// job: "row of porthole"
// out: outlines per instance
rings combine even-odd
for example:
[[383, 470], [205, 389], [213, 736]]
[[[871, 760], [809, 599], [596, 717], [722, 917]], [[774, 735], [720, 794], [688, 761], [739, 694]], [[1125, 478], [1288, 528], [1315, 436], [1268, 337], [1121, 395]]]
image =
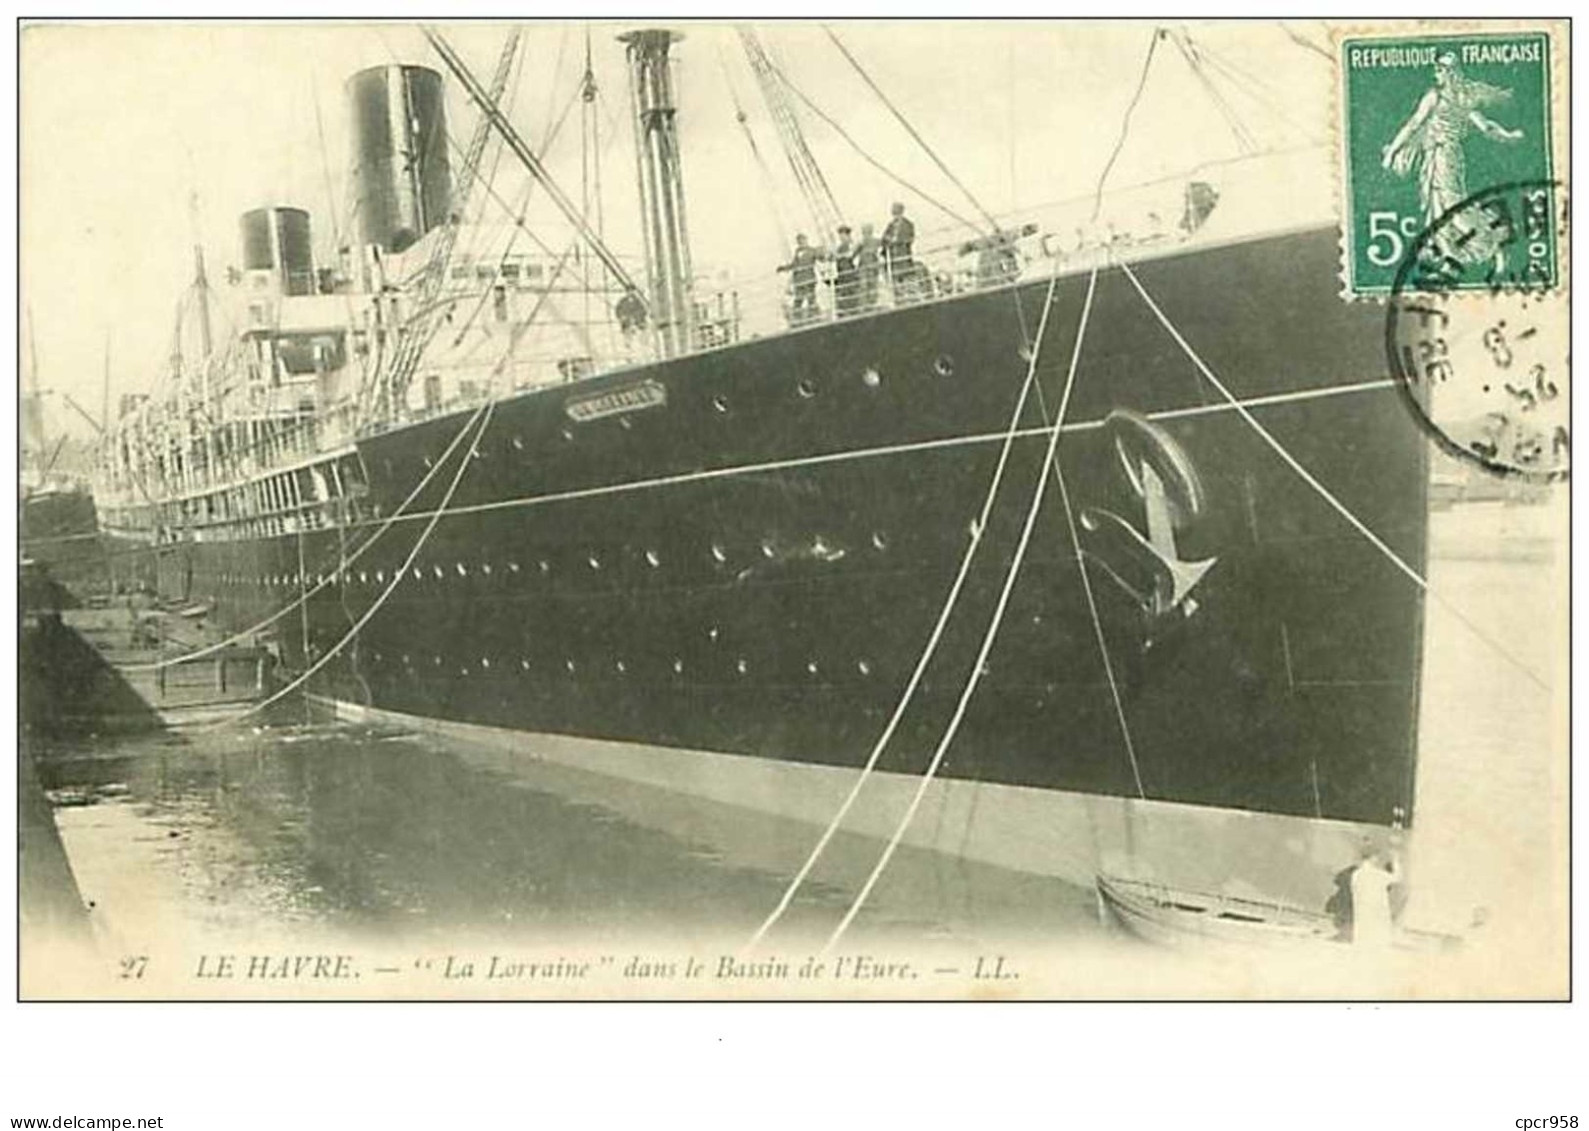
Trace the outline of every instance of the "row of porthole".
[[[481, 656], [478, 664], [480, 671], [491, 671], [497, 666], [511, 670], [514, 665], [513, 661], [501, 661], [495, 666], [490, 657]], [[853, 665], [853, 670], [865, 678], [873, 674], [874, 666], [868, 658], [858, 658]], [[561, 665], [554, 665], [572, 676], [583, 669], [577, 660], [565, 657]], [[750, 675], [751, 664], [744, 656], [735, 660], [734, 669], [739, 675]], [[611, 670], [622, 676], [631, 670], [627, 661], [619, 657], [613, 661]], [[821, 675], [825, 669], [815, 659], [805, 663], [805, 672], [814, 677]], [[535, 667], [528, 657], [518, 657], [516, 663], [522, 673], [534, 673]], [[669, 666], [674, 674], [683, 675], [687, 667], [682, 658], [675, 657]], [[406, 653], [397, 658], [405, 668], [415, 669], [413, 657]], [[432, 654], [432, 667], [442, 667], [445, 661], [441, 655]], [[458, 668], [458, 674], [465, 676], [474, 674], [470, 666], [464, 665]], [[382, 652], [371, 652], [372, 661], [382, 662], [385, 658]], [[608, 670], [603, 667], [592, 666], [583, 670]]]
[[[949, 354], [941, 354], [933, 362], [933, 372], [941, 377], [952, 376], [955, 370], [954, 360]], [[861, 382], [866, 388], [875, 389], [880, 388], [883, 379], [879, 369], [868, 366], [860, 375]], [[818, 394], [818, 386], [806, 377], [796, 381], [796, 393], [802, 399], [812, 399]], [[726, 395], [719, 394], [712, 398], [711, 405], [716, 413], [725, 415], [730, 411], [731, 403]], [[526, 449], [526, 443], [521, 435], [515, 434], [508, 440], [513, 449], [521, 452]], [[633, 428], [632, 420], [626, 415], [620, 415], [617, 421], [619, 426], [626, 431]], [[566, 443], [575, 440], [575, 431], [565, 427], [560, 430], [560, 436]], [[427, 455], [423, 459], [424, 466], [428, 469], [433, 466], [433, 458]], [[477, 447], [471, 454], [476, 458], [482, 458], [482, 454]]]
[[[285, 586], [310, 584], [319, 585], [338, 580], [338, 573], [328, 574], [285, 573], [251, 577], [239, 574], [222, 573], [219, 579], [222, 585], [244, 585]], [[344, 571], [340, 579], [345, 583], [384, 584], [388, 578], [386, 569]], [[819, 535], [812, 543], [812, 553], [827, 560], [834, 554], [834, 548]], [[889, 540], [883, 532], [875, 530], [869, 539], [875, 551], [882, 552], [888, 550]], [[662, 557], [655, 549], [646, 549], [640, 557], [652, 569], [662, 566]], [[726, 564], [729, 555], [721, 544], [713, 542], [709, 553], [718, 564]], [[760, 551], [765, 558], [772, 559], [778, 556], [778, 549], [770, 539], [760, 543]], [[586, 564], [593, 573], [604, 568], [603, 558], [591, 552], [586, 558]], [[443, 580], [450, 571], [440, 564], [431, 564], [428, 571], [435, 580]], [[461, 561], [454, 563], [450, 572], [462, 577], [470, 576], [471, 566]], [[482, 576], [492, 576], [495, 570], [490, 562], [482, 562], [474, 569]], [[520, 574], [524, 569], [518, 561], [511, 561], [506, 564], [507, 574]], [[544, 558], [537, 561], [537, 571], [543, 574], [551, 572], [551, 563]], [[427, 570], [423, 567], [412, 567], [410, 571], [414, 580], [424, 580]]]

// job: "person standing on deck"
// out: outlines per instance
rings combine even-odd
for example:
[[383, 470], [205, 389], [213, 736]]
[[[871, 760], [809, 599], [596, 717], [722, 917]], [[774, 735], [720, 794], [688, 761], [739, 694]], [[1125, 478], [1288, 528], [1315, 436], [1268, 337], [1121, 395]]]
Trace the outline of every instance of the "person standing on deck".
[[845, 224], [837, 228], [838, 243], [833, 253], [833, 259], [835, 267], [833, 284], [836, 311], [839, 317], [846, 317], [855, 313], [859, 303], [859, 284], [857, 262], [857, 247], [851, 237], [852, 229]]
[[827, 255], [824, 251], [811, 247], [806, 236], [802, 233], [796, 235], [796, 246], [790, 262], [779, 267], [779, 271], [789, 271], [791, 275], [793, 302], [789, 318], [791, 326], [801, 326], [816, 319], [818, 311], [816, 300], [816, 263]]
[[882, 244], [875, 234], [874, 225], [867, 223], [862, 226], [860, 239], [854, 251], [859, 289], [859, 308], [864, 311], [875, 310], [878, 301], [879, 278], [882, 267]]
[[915, 233], [913, 224], [906, 216], [903, 203], [895, 202], [891, 208], [891, 218], [882, 235], [883, 250], [896, 303], [918, 295], [917, 267], [911, 255]]

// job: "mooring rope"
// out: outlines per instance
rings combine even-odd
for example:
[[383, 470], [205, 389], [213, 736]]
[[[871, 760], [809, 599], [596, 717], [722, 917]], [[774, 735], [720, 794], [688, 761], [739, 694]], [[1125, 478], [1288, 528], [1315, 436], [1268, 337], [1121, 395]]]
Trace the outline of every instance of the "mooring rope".
[[291, 602], [266, 618], [215, 643], [182, 655], [161, 660], [120, 666], [122, 673], [139, 673], [155, 671], [200, 659], [226, 648], [261, 631], [287, 615], [337, 580], [337, 574], [355, 561], [388, 530], [405, 517], [405, 512], [449, 459], [463, 437], [485, 409], [484, 404], [464, 423], [445, 450], [397, 508], [354, 551], [351, 556], [342, 556], [340, 569]]
[[1551, 690], [1550, 684], [1526, 663], [1514, 655], [1430, 585], [1427, 580], [1377, 535], [1304, 466], [1253, 415], [1248, 409], [1225, 385], [1196, 352], [1145, 289], [1127, 264], [1121, 262], [1119, 266], [1148, 307], [1194, 365], [1243, 419], [1303, 480], [1317, 494], [1422, 591], [1458, 619], [1480, 639], [1515, 666], [1543, 690]]
[[[1067, 526], [1089, 610], [1091, 620], [1110, 690], [1115, 712], [1139, 799], [1147, 799], [1140, 768], [1106, 638], [1103, 628], [1080, 539], [1068, 490], [1058, 459], [1054, 458], [1049, 465], [1059, 487]], [[1040, 386], [1037, 391], [1039, 409], [1045, 424], [1049, 423], [1048, 408]]]
[[1066, 521], [1093, 627], [1107, 679], [1115, 712], [1132, 773], [1138, 797], [1145, 800], [1146, 795], [1139, 763], [1124, 709], [1123, 703], [1082, 548], [1070, 496], [1057, 458], [1051, 465], [1062, 499]]
[[454, 474], [441, 505], [434, 513], [402, 564], [372, 604], [334, 645], [303, 672], [265, 699], [238, 712], [199, 729], [206, 732], [227, 727], [264, 710], [299, 688], [341, 652], [384, 605], [401, 582], [443, 516], [466, 471], [478, 450], [478, 444], [489, 425], [495, 405], [495, 400], [486, 402], [476, 416], [483, 414], [479, 429]]
[[1043, 464], [1044, 474], [1040, 474], [1018, 543], [1008, 568], [1002, 589], [976, 658], [953, 714], [925, 772], [921, 775], [910, 802], [873, 869], [842, 919], [829, 937], [822, 950], [824, 956], [838, 942], [862, 908], [902, 840], [958, 731], [975, 691], [987, 669], [986, 662], [994, 644], [1028, 548], [1049, 480], [1046, 470], [1055, 458], [1065, 416], [1074, 386], [1095, 290], [1097, 271], [1096, 267], [1090, 274], [1061, 400], [1055, 419], [1048, 431], [1048, 442]]
[[799, 889], [850, 811], [895, 732], [939, 644], [961, 592], [989, 521], [1026, 402], [1034, 385], [1043, 337], [1059, 278], [1057, 271], [1051, 276], [1035, 342], [1028, 363], [1026, 375], [1006, 430], [1004, 442], [968, 545], [931, 633], [895, 708], [847, 795], [785, 890], [777, 905], [752, 936], [747, 946], [755, 946], [785, 913]]

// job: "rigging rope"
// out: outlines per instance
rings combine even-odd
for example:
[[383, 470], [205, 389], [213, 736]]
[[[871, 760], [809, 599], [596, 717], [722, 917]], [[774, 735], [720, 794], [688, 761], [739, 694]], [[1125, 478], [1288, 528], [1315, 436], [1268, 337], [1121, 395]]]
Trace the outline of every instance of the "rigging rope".
[[797, 892], [850, 811], [901, 721], [935, 653], [957, 603], [989, 522], [1028, 397], [1037, 383], [1036, 374], [1039, 354], [1059, 277], [1056, 269], [1051, 276], [1038, 330], [1037, 342], [1031, 352], [1025, 378], [1005, 432], [1003, 444], [968, 545], [933, 628], [896, 706], [847, 795], [801, 866], [787, 886], [777, 905], [759, 927], [747, 945], [755, 946], [786, 912]]
[[1159, 42], [1165, 33], [1163, 29], [1156, 27], [1151, 30], [1150, 44], [1144, 60], [1135, 90], [1125, 112], [1118, 137], [1099, 177], [1094, 196], [1094, 205], [1091, 219], [1096, 222], [1101, 211], [1104, 191], [1108, 177], [1126, 142], [1132, 116], [1144, 92], [1152, 63]]
[[842, 220], [842, 213], [806, 142], [803, 131], [787, 97], [788, 80], [767, 54], [753, 29], [740, 25], [736, 29], [769, 113], [779, 134], [781, 144], [814, 226], [819, 244], [827, 241]]
[[786, 87], [812, 112], [873, 167], [896, 183], [960, 224], [976, 230], [978, 225], [890, 169], [873, 156], [863, 147], [836, 121], [826, 113], [793, 82], [780, 73]]
[[1430, 585], [1426, 580], [1377, 535], [1291, 454], [1253, 415], [1244, 403], [1237, 399], [1196, 352], [1145, 289], [1129, 266], [1122, 262], [1119, 266], [1151, 311], [1192, 363], [1241, 417], [1314, 491], [1423, 592], [1449, 611], [1478, 637], [1519, 669], [1533, 682], [1544, 690], [1550, 690], [1550, 685], [1526, 663], [1515, 656]]
[[998, 222], [944, 162], [897, 107], [881, 89], [828, 24], [822, 24], [823, 30], [836, 47], [850, 63], [866, 84], [877, 96], [923, 150], [983, 217], [992, 231], [997, 232], [999, 228]]
[[[1067, 526], [1094, 632], [1110, 691], [1113, 706], [1139, 799], [1147, 799], [1136, 752], [1124, 709], [1123, 702], [1097, 605], [1067, 486], [1058, 459], [1053, 459], [1051, 469], [1060, 490]], [[1047, 409], [1039, 388], [1039, 407], [1046, 423], [1048, 418]]]
[[726, 55], [720, 39], [717, 44], [717, 54], [725, 85], [729, 91], [736, 119], [746, 140], [763, 180], [772, 209], [772, 215], [785, 262], [792, 256], [792, 247], [779, 203], [777, 188], [769, 166], [763, 157], [728, 69]]
[[[836, 945], [862, 908], [901, 842], [956, 735], [976, 689], [987, 669], [986, 664], [1025, 558], [1049, 480], [1047, 474], [1040, 474], [1018, 543], [1007, 571], [1001, 592], [978, 653], [953, 714], [925, 772], [921, 776], [911, 800], [880, 857], [841, 921], [829, 937], [821, 952], [825, 955]], [[1090, 274], [1060, 403], [1053, 423], [1049, 428], [1043, 468], [1054, 463], [1065, 417], [1073, 390], [1096, 287], [1097, 271], [1095, 267]]]
[[385, 604], [405, 576], [449, 506], [465, 472], [478, 452], [478, 443], [490, 423], [496, 402], [487, 400], [477, 411], [470, 423], [482, 417], [479, 429], [460, 462], [441, 504], [433, 514], [409, 553], [379, 596], [338, 641], [335, 645], [295, 678], [262, 701], [236, 713], [199, 729], [204, 732], [222, 729], [261, 712], [302, 686], [342, 651]]
[[1205, 72], [1201, 53], [1191, 42], [1185, 31], [1170, 33], [1172, 39], [1208, 97], [1218, 110], [1235, 137], [1240, 151], [1245, 154], [1257, 152], [1256, 142], [1234, 109]]
[[[394, 407], [405, 399], [408, 384], [424, 353], [439, 330], [443, 318], [441, 309], [432, 305], [443, 284], [460, 227], [449, 217], [441, 226], [423, 270], [416, 307], [426, 312], [426, 318], [400, 345], [384, 385]], [[477, 180], [485, 182], [478, 168], [491, 132], [486, 116], [482, 114], [471, 135], [468, 148], [462, 155], [463, 170], [470, 176], [461, 180], [454, 211], [461, 216], [467, 209], [472, 189]], [[521, 35], [516, 25], [509, 35], [501, 52], [487, 97], [495, 104], [506, 90]]]
[[1330, 52], [1304, 36], [1288, 25], [1287, 21], [1279, 21], [1281, 29], [1292, 41], [1305, 49], [1317, 54], [1333, 65], [1334, 59]]

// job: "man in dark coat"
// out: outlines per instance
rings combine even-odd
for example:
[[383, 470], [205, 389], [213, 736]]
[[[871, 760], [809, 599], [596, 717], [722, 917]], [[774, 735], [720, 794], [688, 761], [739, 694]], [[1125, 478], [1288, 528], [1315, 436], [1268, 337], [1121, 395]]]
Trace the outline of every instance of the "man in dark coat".
[[796, 235], [796, 246], [790, 262], [781, 266], [778, 270], [790, 272], [793, 295], [790, 322], [793, 326], [803, 325], [815, 319], [818, 313], [816, 301], [816, 263], [827, 256], [821, 249], [811, 247], [804, 233]]
[[833, 259], [835, 267], [833, 284], [836, 310], [839, 317], [845, 317], [853, 314], [858, 310], [860, 296], [857, 260], [858, 249], [851, 237], [851, 228], [845, 224], [837, 228], [838, 244], [833, 253]]
[[905, 215], [905, 209], [903, 203], [895, 202], [891, 208], [891, 218], [882, 235], [883, 249], [896, 302], [919, 296], [918, 268], [913, 259], [914, 225]]

